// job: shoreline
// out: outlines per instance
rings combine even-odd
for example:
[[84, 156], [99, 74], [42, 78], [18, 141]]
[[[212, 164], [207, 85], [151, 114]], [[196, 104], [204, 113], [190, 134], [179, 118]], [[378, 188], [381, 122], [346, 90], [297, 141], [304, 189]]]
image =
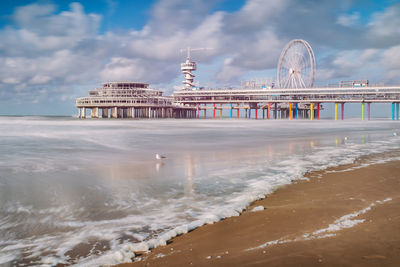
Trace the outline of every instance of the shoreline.
[[[400, 224], [400, 212], [396, 212], [400, 206], [400, 163], [397, 150], [386, 153], [363, 157], [354, 163], [311, 172], [304, 176], [310, 181], [300, 180], [279, 188], [262, 200], [255, 201], [240, 216], [230, 217], [216, 223], [202, 226], [186, 234], [172, 238], [166, 246], [160, 246], [146, 253], [138, 253], [134, 263], [121, 264], [117, 266], [173, 266], [192, 265], [196, 266], [213, 265], [224, 266], [243, 265], [262, 266], [267, 265], [288, 266], [302, 264], [311, 265], [324, 263], [330, 265], [396, 265], [400, 265], [400, 228], [395, 226]], [[339, 261], [338, 252], [351, 256]], [[382, 250], [383, 243], [390, 246], [391, 250]], [[378, 244], [370, 244], [370, 239], [381, 240]], [[381, 218], [375, 214], [385, 214], [386, 220]], [[383, 241], [391, 237], [392, 241], [387, 244]], [[392, 160], [385, 162], [385, 157], [390, 157], [392, 154]], [[388, 215], [389, 210], [393, 212], [393, 216]], [[259, 211], [251, 212], [256, 207]]]

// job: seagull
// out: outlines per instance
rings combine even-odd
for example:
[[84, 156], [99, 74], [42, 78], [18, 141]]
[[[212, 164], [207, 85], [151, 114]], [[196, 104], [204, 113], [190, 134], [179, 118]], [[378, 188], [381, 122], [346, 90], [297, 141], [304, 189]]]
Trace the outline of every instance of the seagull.
[[155, 156], [157, 160], [160, 160], [166, 158], [166, 157], [157, 153]]

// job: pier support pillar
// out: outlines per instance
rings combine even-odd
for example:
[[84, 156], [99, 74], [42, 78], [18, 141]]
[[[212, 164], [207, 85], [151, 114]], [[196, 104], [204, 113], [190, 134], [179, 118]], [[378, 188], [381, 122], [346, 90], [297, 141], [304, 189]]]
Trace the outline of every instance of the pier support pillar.
[[313, 107], [313, 103], [310, 103], [310, 120], [313, 120], [314, 111]]
[[249, 108], [248, 112], [249, 110], [248, 115], [249, 120], [251, 117], [251, 105], [249, 102]]
[[222, 119], [223, 108], [223, 104], [221, 102], [220, 107], [220, 119]]
[[335, 122], [337, 120], [338, 110], [338, 103], [335, 103]]
[[396, 119], [399, 120], [399, 103], [396, 103]]
[[240, 104], [237, 104], [237, 118], [240, 118]]
[[96, 108], [92, 108], [91, 111], [91, 118], [98, 118], [98, 107], [94, 107]]
[[268, 111], [267, 116], [269, 120], [271, 118], [270, 114], [271, 116], [271, 103], [268, 103], [268, 109], [267, 113]]
[[370, 110], [371, 103], [369, 103], [371, 102], [367, 103], [367, 110], [368, 120], [370, 120], [370, 116], [371, 108]]
[[344, 120], [344, 103], [345, 105], [344, 101], [342, 104], [341, 102], [341, 120]]
[[366, 119], [365, 118], [365, 104], [363, 101], [361, 106], [362, 112], [362, 120]]
[[215, 110], [216, 112], [215, 106], [215, 102], [213, 105], [213, 119], [215, 119]]
[[231, 102], [230, 104], [230, 118], [234, 117], [233, 116], [233, 106]]
[[320, 116], [320, 103], [317, 103], [317, 120], [319, 120]]
[[275, 103], [274, 107], [275, 105], [274, 115], [274, 119], [277, 119], [277, 103]]
[[257, 121], [258, 117], [258, 110], [256, 105], [255, 112], [255, 118]]
[[208, 110], [204, 109], [204, 118], [208, 117], [207, 116], [207, 111]]
[[298, 103], [295, 103], [295, 119], [298, 119]]
[[84, 107], [82, 108], [80, 108], [80, 118], [86, 118], [86, 108]]
[[395, 103], [392, 103], [392, 120], [395, 120]]
[[265, 118], [265, 109], [263, 106], [262, 111], [262, 116], [264, 120]]
[[117, 118], [117, 107], [112, 107], [111, 110], [111, 118]]
[[102, 118], [108, 118], [108, 108], [102, 108]]
[[293, 119], [292, 118], [292, 103], [289, 103], [289, 120]]

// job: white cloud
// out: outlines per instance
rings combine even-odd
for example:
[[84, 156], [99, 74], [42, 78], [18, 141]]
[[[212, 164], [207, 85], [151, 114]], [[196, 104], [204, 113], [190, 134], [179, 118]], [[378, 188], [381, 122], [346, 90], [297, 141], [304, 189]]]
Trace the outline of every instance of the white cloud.
[[[334, 54], [334, 56], [328, 58], [321, 63], [320, 67], [317, 71], [316, 76], [319, 81], [329, 81], [341, 79], [363, 79], [369, 77], [365, 77], [365, 70], [369, 70], [374, 68], [377, 64], [370, 64], [373, 62], [380, 62], [382, 54], [380, 50], [376, 49], [367, 49], [363, 50], [347, 50], [338, 52]], [[371, 72], [371, 78], [374, 76]]]
[[2, 81], [3, 83], [8, 84], [18, 84], [19, 82], [20, 81], [12, 77], [8, 78], [4, 78]]
[[387, 8], [381, 12], [377, 12], [373, 14], [372, 19], [368, 26], [367, 39], [373, 44], [380, 47], [389, 47], [400, 43], [400, 4], [396, 4]]
[[400, 70], [400, 45], [391, 48], [383, 52], [383, 54], [381, 60], [381, 64], [386, 70], [384, 77], [384, 79], [390, 82], [398, 82], [399, 78]]
[[354, 12], [350, 14], [343, 14], [338, 16], [337, 20], [337, 24], [347, 27], [353, 26], [357, 24], [359, 21], [360, 17], [360, 13], [358, 12]]
[[227, 17], [227, 21], [226, 26], [229, 30], [237, 32], [241, 32], [244, 30], [251, 30], [264, 29], [268, 25], [267, 23], [275, 19], [283, 14], [286, 8], [291, 8], [288, 0], [248, 0], [242, 9], [235, 13], [234, 13]]
[[400, 45], [396, 46], [395, 46], [387, 50], [383, 53], [382, 62], [381, 64], [389, 68], [400, 68]]
[[31, 79], [29, 81], [30, 84], [44, 84], [50, 81], [51, 79], [51, 77], [44, 75], [38, 75], [40, 74], [36, 75]]
[[142, 68], [141, 70], [138, 60], [123, 58], [112, 58], [110, 63], [107, 64], [101, 73], [102, 79], [104, 81], [139, 81], [143, 78], [145, 74], [145, 70]]
[[217, 73], [215, 77], [217, 80], [222, 82], [227, 81], [239, 81], [240, 77], [245, 71], [243, 68], [233, 65], [233, 58], [226, 58], [224, 61], [223, 65], [220, 72]]

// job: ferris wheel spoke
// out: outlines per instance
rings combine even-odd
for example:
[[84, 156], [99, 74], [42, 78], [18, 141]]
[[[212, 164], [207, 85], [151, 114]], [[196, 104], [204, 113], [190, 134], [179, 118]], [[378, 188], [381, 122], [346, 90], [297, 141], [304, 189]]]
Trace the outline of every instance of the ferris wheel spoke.
[[307, 62], [304, 56], [302, 56], [300, 60], [300, 65], [301, 69], [303, 69], [307, 67]]
[[307, 86], [303, 79], [301, 75], [299, 75], [299, 80], [304, 88], [307, 88]]
[[287, 69], [293, 68], [294, 61], [293, 60], [293, 56], [291, 56], [286, 58], [285, 59], [285, 65], [289, 68]]
[[282, 66], [288, 69], [290, 69], [292, 67], [290, 62], [288, 62], [290, 61], [285, 59], [282, 64]]
[[294, 80], [295, 86], [296, 89], [300, 88], [300, 85], [298, 80], [296, 76]]
[[283, 88], [287, 88], [290, 77], [290, 76], [291, 75], [287, 76], [283, 84], [282, 85]]
[[291, 76], [289, 80], [288, 81], [288, 85], [284, 88], [293, 88], [293, 81]]
[[291, 78], [292, 75], [290, 73], [287, 77], [284, 88], [289, 88], [289, 85]]

